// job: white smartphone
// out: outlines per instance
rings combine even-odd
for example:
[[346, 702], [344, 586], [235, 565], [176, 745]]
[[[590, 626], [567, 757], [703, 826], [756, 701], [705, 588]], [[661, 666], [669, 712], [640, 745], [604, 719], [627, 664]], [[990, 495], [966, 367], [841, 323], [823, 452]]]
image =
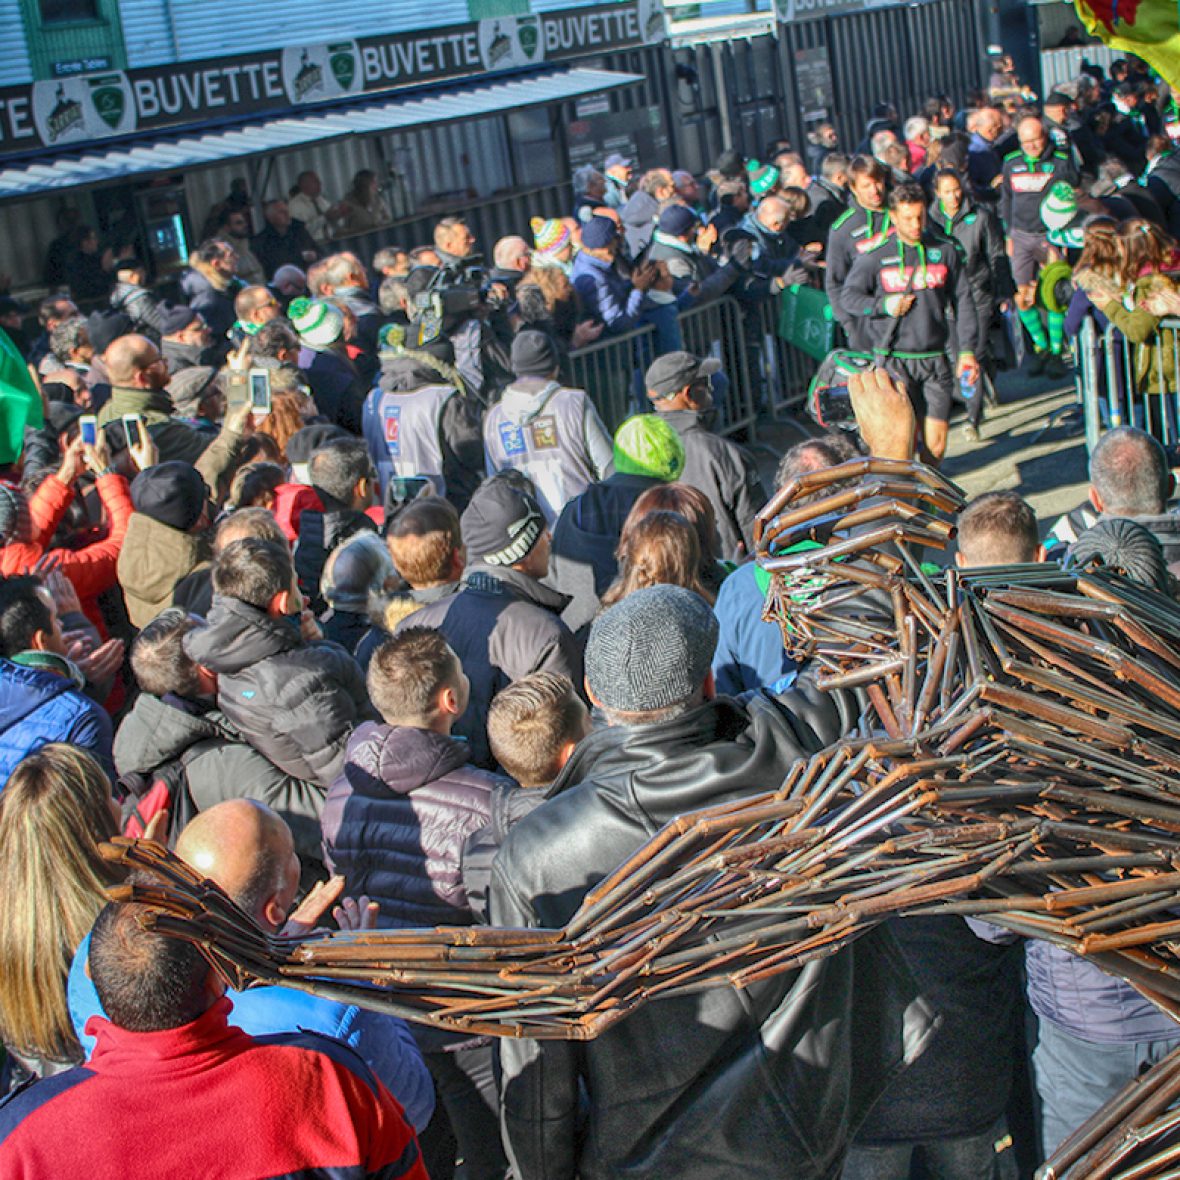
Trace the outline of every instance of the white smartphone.
[[79, 420], [80, 434], [84, 445], [93, 446], [97, 445], [98, 431], [97, 417], [93, 415], [82, 415]]
[[127, 414], [122, 416], [125, 436], [128, 447], [141, 447], [145, 440], [145, 429], [142, 416], [138, 414]]
[[271, 404], [270, 371], [266, 369], [251, 369], [248, 374], [249, 378], [250, 401], [252, 413], [257, 416], [264, 416], [270, 413]]

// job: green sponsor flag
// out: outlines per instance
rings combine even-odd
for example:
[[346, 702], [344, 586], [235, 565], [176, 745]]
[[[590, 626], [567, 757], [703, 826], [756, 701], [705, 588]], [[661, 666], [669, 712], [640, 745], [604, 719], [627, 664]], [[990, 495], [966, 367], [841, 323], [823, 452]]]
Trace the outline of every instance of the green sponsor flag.
[[778, 333], [781, 338], [815, 359], [822, 360], [832, 349], [834, 341], [834, 318], [826, 293], [810, 287], [794, 285], [783, 290], [780, 295]]
[[15, 462], [23, 452], [24, 434], [27, 426], [41, 427], [44, 423], [41, 396], [24, 359], [6, 332], [0, 328], [0, 463], [7, 464]]

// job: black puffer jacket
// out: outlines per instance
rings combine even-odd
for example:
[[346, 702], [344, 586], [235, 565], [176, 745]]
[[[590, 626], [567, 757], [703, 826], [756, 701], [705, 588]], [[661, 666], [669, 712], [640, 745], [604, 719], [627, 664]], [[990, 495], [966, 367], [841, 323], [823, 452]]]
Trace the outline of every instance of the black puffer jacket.
[[[502, 1042], [503, 1117], [514, 1165], [520, 1180], [748, 1180], [752, 1177], [828, 1180], [838, 1174], [850, 1136], [895, 1067], [918, 1052], [929, 1031], [929, 1016], [890, 937], [874, 933], [838, 954], [740, 991], [723, 988], [648, 1004], [585, 1044], [513, 1039]], [[806, 675], [780, 700], [760, 692], [742, 703], [724, 697], [652, 726], [597, 729], [582, 742], [541, 806], [511, 830], [493, 867], [489, 914], [495, 926], [562, 927], [588, 892], [670, 820], [691, 810], [775, 787], [797, 760], [821, 749], [854, 724]]]
[[468, 744], [445, 735], [411, 727], [367, 723], [359, 727], [351, 738], [342, 773], [330, 789], [323, 813], [324, 857], [332, 872], [344, 875], [350, 896], [366, 895], [380, 906], [381, 925], [392, 927], [468, 924], [472, 921], [461, 874], [461, 852], [466, 838], [489, 821], [491, 791], [506, 780], [470, 765]]
[[334, 550], [355, 535], [364, 531], [377, 532], [377, 527], [374, 521], [363, 512], [332, 504], [330, 496], [317, 489], [328, 510], [323, 512], [307, 510], [300, 513], [298, 535], [293, 554], [293, 559], [301, 590], [316, 614], [322, 613], [327, 606], [320, 592], [322, 575], [328, 559]]
[[408, 627], [431, 627], [440, 631], [457, 655], [470, 683], [470, 702], [453, 731], [470, 743], [472, 763], [489, 768], [495, 765], [488, 744], [486, 725], [490, 701], [503, 687], [535, 671], [546, 670], [568, 676], [577, 687], [582, 685], [582, 648], [558, 616], [569, 600], [532, 578], [507, 567], [492, 567], [477, 561], [466, 570], [459, 591], [420, 608], [397, 625], [396, 634]]
[[200, 707], [178, 699], [142, 693], [114, 736], [114, 756], [117, 772], [150, 775], [169, 763], [183, 758], [185, 778], [194, 805], [200, 812], [228, 799], [256, 799], [269, 805], [289, 823], [301, 861], [320, 862], [320, 816], [325, 794], [319, 787], [285, 774], [245, 742], [219, 711]]
[[341, 771], [349, 735], [358, 722], [371, 718], [371, 711], [362, 673], [354, 658], [336, 644], [324, 642], [306, 643], [301, 638], [297, 619], [274, 617], [242, 601], [215, 594], [206, 624], [185, 637], [184, 646], [191, 659], [218, 674], [218, 706], [230, 722], [255, 749], [288, 774], [328, 789]]
[[145, 334], [158, 343], [162, 335], [164, 324], [164, 309], [162, 301], [150, 291], [140, 286], [124, 282], [117, 282], [110, 296], [110, 304], [114, 310], [124, 312], [131, 319], [134, 331]]
[[468, 905], [477, 922], [487, 923], [488, 894], [494, 861], [511, 828], [545, 802], [547, 791], [540, 789], [525, 789], [511, 782], [505, 782], [494, 790], [491, 797], [489, 822], [466, 839], [462, 854], [462, 874]]

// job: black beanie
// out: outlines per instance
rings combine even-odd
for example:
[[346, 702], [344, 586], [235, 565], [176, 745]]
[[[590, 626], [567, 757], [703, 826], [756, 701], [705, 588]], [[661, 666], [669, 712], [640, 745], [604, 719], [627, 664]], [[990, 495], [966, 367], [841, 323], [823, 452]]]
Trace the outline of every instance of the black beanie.
[[201, 476], [192, 465], [183, 461], [173, 460], [158, 464], [141, 472], [132, 482], [130, 492], [135, 510], [162, 524], [183, 532], [189, 532], [200, 518], [208, 500], [208, 490]]
[[519, 378], [532, 376], [541, 377], [549, 377], [560, 367], [557, 351], [551, 338], [545, 332], [534, 329], [524, 329], [517, 334], [513, 340], [511, 348], [511, 367], [515, 376]]
[[509, 566], [523, 560], [532, 549], [545, 530], [545, 519], [536, 499], [507, 480], [494, 476], [477, 489], [461, 518], [461, 535], [470, 555], [492, 565]]

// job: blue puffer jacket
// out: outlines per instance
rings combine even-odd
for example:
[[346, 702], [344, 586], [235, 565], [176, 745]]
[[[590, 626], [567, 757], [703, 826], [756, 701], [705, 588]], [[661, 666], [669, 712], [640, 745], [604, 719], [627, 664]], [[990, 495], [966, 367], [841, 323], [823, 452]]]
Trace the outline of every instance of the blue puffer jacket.
[[1029, 1003], [1038, 1017], [1056, 1024], [1075, 1037], [1101, 1044], [1121, 1044], [1178, 1039], [1178, 1025], [1158, 1007], [1142, 996], [1128, 983], [1104, 972], [1092, 963], [1048, 943], [1034, 940], [1027, 944], [1025, 957]]
[[48, 742], [65, 742], [92, 754], [110, 777], [114, 777], [112, 754], [112, 724], [108, 713], [76, 689], [71, 681], [52, 672], [24, 667], [0, 658], [0, 790], [19, 761]]
[[[1076, 1038], [1099, 1044], [1128, 1044], [1178, 1039], [1177, 1026], [1174, 1021], [1122, 979], [1107, 974], [1091, 962], [1044, 941], [1033, 939], [1026, 942], [1025, 955], [1026, 984], [1028, 1002], [1038, 1019], [1052, 1023]], [[994, 943], [1015, 942], [1018, 936], [981, 919], [967, 918], [967, 923], [978, 937]]]
[[366, 895], [380, 906], [380, 926], [392, 927], [470, 924], [472, 920], [462, 882], [461, 857], [466, 837], [489, 823], [492, 791], [505, 779], [470, 765], [467, 743], [429, 730], [364, 723], [351, 737], [342, 774], [329, 790], [322, 817], [325, 859], [331, 872], [344, 875], [349, 896]]
[[570, 276], [572, 284], [580, 297], [585, 315], [603, 320], [606, 335], [622, 334], [638, 326], [639, 317], [644, 304], [644, 292], [633, 287], [612, 264], [582, 252], [575, 259]]

